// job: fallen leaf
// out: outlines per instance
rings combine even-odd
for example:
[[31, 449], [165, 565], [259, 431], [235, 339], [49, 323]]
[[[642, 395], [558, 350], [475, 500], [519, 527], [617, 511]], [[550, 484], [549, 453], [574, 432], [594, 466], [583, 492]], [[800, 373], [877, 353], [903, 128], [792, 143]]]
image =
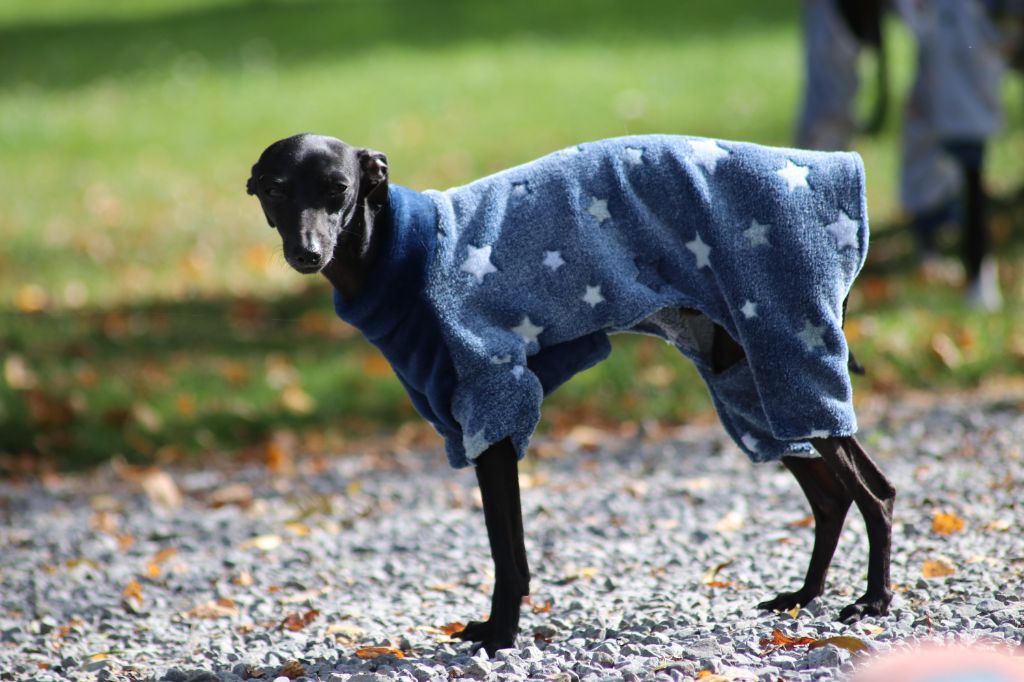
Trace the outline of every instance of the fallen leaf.
[[179, 507], [182, 502], [182, 496], [176, 484], [170, 474], [157, 467], [140, 467], [130, 465], [120, 459], [116, 459], [111, 463], [115, 471], [124, 481], [140, 486], [151, 502], [166, 509], [173, 509]]
[[334, 635], [339, 640], [343, 640], [348, 643], [355, 642], [364, 634], [364, 630], [355, 624], [347, 623], [336, 623], [328, 626], [327, 630], [328, 634]]
[[922, 572], [923, 577], [930, 578], [947, 577], [955, 574], [956, 570], [955, 565], [947, 559], [943, 558], [931, 559], [923, 561]]
[[720, 675], [707, 670], [702, 670], [697, 675], [696, 679], [700, 680], [703, 682], [733, 682], [732, 678]]
[[281, 621], [281, 628], [292, 631], [301, 631], [321, 614], [318, 610], [309, 610], [302, 614], [296, 612], [290, 613]]
[[988, 531], [1005, 532], [1009, 530], [1012, 525], [1010, 521], [1005, 519], [996, 519], [985, 524], [982, 529]]
[[306, 537], [310, 535], [311, 529], [305, 524], [297, 522], [288, 522], [284, 525], [286, 529], [293, 534], [299, 537]]
[[759, 641], [760, 646], [767, 647], [789, 649], [801, 646], [807, 646], [816, 640], [810, 637], [791, 637], [777, 628], [773, 628], [771, 639], [763, 638]]
[[866, 650], [870, 648], [863, 640], [854, 636], [843, 635], [839, 636], [834, 636], [816, 640], [808, 645], [808, 649], [814, 649], [829, 645], [835, 646], [846, 650], [855, 653]]
[[283, 676], [289, 679], [295, 679], [306, 676], [306, 671], [303, 665], [297, 661], [292, 660], [284, 664], [278, 672], [278, 676]]
[[386, 655], [392, 655], [398, 658], [404, 658], [405, 654], [401, 650], [390, 647], [375, 646], [357, 649], [355, 655], [360, 658], [367, 659], [374, 659]]
[[157, 552], [150, 560], [147, 565], [147, 577], [152, 578], [158, 578], [161, 574], [161, 570], [160, 566], [170, 558], [177, 554], [177, 549], [172, 547], [168, 547]]
[[254, 583], [254, 579], [250, 572], [243, 570], [235, 576], [231, 581], [235, 584], [242, 587], [251, 587]]
[[135, 579], [131, 579], [123, 591], [122, 596], [126, 599], [134, 600], [139, 607], [144, 603], [144, 598], [142, 592], [142, 585]]
[[226, 485], [219, 488], [212, 492], [209, 496], [208, 501], [211, 507], [216, 508], [220, 508], [226, 506], [237, 506], [242, 508], [246, 508], [252, 504], [254, 496], [252, 488], [247, 484], [239, 482]]
[[462, 631], [465, 629], [465, 624], [458, 622], [454, 622], [444, 625], [440, 626], [439, 630], [444, 634], [450, 636]]
[[551, 600], [547, 600], [542, 604], [534, 604], [531, 608], [533, 613], [549, 613], [552, 609], [552, 604]]
[[13, 389], [20, 390], [35, 388], [38, 382], [36, 375], [30, 368], [24, 358], [17, 354], [9, 354], [4, 361], [4, 378], [9, 387]]
[[937, 333], [932, 337], [930, 346], [935, 355], [939, 358], [946, 367], [950, 369], [955, 369], [963, 363], [963, 356], [959, 348], [953, 340], [947, 335], [943, 333]]
[[232, 600], [225, 598], [220, 599], [203, 603], [184, 613], [184, 617], [192, 619], [208, 619], [229, 618], [238, 615], [239, 609]]
[[262, 551], [271, 551], [279, 547], [282, 543], [282, 538], [278, 535], [270, 534], [266, 534], [253, 537], [243, 542], [239, 547], [242, 549], [258, 549]]
[[580, 449], [587, 451], [593, 451], [598, 449], [607, 439], [607, 434], [596, 428], [580, 424], [573, 427], [565, 438]]
[[731, 559], [715, 565], [704, 573], [702, 577], [702, 583], [706, 585], [711, 585], [711, 583], [716, 582], [719, 572], [733, 563]]
[[932, 532], [942, 535], [949, 535], [963, 530], [965, 526], [965, 520], [954, 513], [940, 512], [936, 512], [933, 517], [932, 524]]
[[285, 409], [294, 414], [299, 415], [305, 415], [311, 413], [315, 408], [315, 400], [306, 392], [302, 388], [295, 384], [290, 384], [281, 391], [281, 402]]
[[736, 510], [732, 510], [720, 519], [714, 526], [714, 530], [719, 533], [724, 533], [736, 531], [742, 529], [745, 524], [744, 517]]
[[325, 587], [307, 590], [284, 597], [279, 600], [281, 604], [291, 604], [307, 602], [311, 601], [330, 592], [331, 588], [327, 586]]
[[378, 353], [370, 353], [363, 357], [362, 367], [367, 376], [374, 378], [382, 378], [389, 377], [394, 373], [389, 362], [383, 356]]
[[809, 515], [803, 518], [793, 521], [787, 524], [791, 527], [809, 527], [814, 525], [815, 521], [813, 515]]
[[786, 612], [794, 619], [797, 619], [800, 613], [801, 608], [798, 604], [791, 609]]

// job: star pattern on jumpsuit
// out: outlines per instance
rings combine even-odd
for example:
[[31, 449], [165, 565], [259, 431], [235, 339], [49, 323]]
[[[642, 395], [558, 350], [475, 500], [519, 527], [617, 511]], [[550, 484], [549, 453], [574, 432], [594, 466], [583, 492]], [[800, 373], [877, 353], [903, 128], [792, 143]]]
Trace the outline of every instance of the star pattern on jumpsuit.
[[717, 164], [719, 160], [729, 155], [728, 151], [719, 146], [715, 140], [707, 139], [701, 140], [689, 140], [688, 143], [691, 148], [693, 158], [695, 163], [705, 169], [709, 175], [713, 175], [717, 168]]
[[601, 293], [601, 289], [600, 285], [594, 286], [587, 285], [585, 294], [581, 298], [581, 300], [588, 304], [593, 308], [606, 300]]
[[586, 211], [595, 218], [598, 222], [600, 224], [607, 220], [610, 220], [611, 216], [607, 207], [607, 199], [599, 199], [595, 197], [591, 197], [591, 202]]
[[747, 299], [741, 307], [740, 310], [743, 314], [746, 319], [757, 317], [757, 304]]
[[766, 234], [770, 226], [769, 224], [761, 224], [756, 219], [752, 219], [749, 227], [743, 233], [751, 247], [762, 246], [771, 246]]
[[692, 252], [696, 258], [696, 266], [698, 269], [706, 267], [710, 268], [710, 262], [709, 257], [711, 250], [710, 246], [703, 242], [699, 234], [696, 234], [695, 239], [685, 243], [686, 248]]
[[484, 430], [482, 429], [476, 433], [471, 435], [463, 432], [463, 446], [467, 458], [473, 459], [485, 451], [491, 444], [486, 438]]
[[835, 238], [836, 242], [837, 248], [841, 250], [848, 247], [856, 247], [859, 223], [848, 216], [844, 211], [840, 211], [839, 216], [835, 221], [824, 228]]
[[544, 258], [542, 262], [543, 265], [549, 268], [553, 271], [557, 271], [561, 266], [565, 265], [565, 262], [561, 255], [560, 251], [555, 250], [553, 251], [544, 251]]
[[825, 331], [825, 325], [815, 325], [809, 320], [805, 320], [803, 329], [796, 335], [803, 343], [809, 352], [813, 352], [816, 347], [825, 347], [823, 336]]
[[792, 160], [786, 159], [786, 165], [775, 172], [784, 179], [787, 184], [788, 191], [792, 192], [798, 188], [804, 188], [809, 189], [807, 178], [810, 168], [807, 166], [801, 166], [793, 163]]
[[468, 256], [459, 269], [474, 276], [478, 284], [482, 284], [485, 276], [498, 271], [491, 261], [490, 258], [492, 250], [492, 246], [476, 247], [468, 244]]
[[625, 159], [628, 164], [633, 166], [643, 165], [643, 155], [644, 151], [642, 148], [626, 147], [624, 151]]
[[545, 327], [536, 325], [532, 322], [528, 316], [524, 315], [522, 322], [515, 327], [511, 328], [511, 331], [520, 337], [528, 345], [532, 343], [539, 345], [538, 337], [543, 331]]

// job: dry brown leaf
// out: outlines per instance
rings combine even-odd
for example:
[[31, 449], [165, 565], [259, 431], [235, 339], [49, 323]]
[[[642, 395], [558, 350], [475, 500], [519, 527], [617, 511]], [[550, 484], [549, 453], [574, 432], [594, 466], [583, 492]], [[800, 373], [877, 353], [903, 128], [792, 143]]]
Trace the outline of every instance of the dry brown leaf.
[[702, 682], [733, 682], [732, 678], [717, 674], [707, 670], [702, 670], [697, 675], [696, 679]]
[[922, 572], [923, 577], [929, 578], [947, 577], [956, 574], [956, 567], [952, 562], [944, 558], [938, 558], [923, 561]]
[[793, 521], [788, 524], [791, 527], [809, 527], [814, 525], [815, 521], [813, 515], [809, 515], [805, 517], [794, 521]]
[[810, 637], [793, 637], [788, 635], [777, 628], [773, 628], [771, 638], [762, 638], [759, 642], [760, 646], [767, 648], [778, 648], [789, 649], [801, 646], [808, 646], [816, 640]]
[[294, 471], [295, 467], [291, 449], [280, 439], [274, 439], [267, 443], [265, 453], [264, 463], [269, 471], [276, 474], [289, 475]]
[[355, 624], [347, 623], [336, 623], [328, 626], [327, 630], [328, 634], [334, 635], [337, 640], [349, 643], [354, 642], [364, 634], [364, 630]]
[[221, 598], [214, 601], [209, 601], [199, 605], [188, 611], [183, 614], [184, 618], [195, 619], [208, 619], [229, 618], [238, 615], [239, 611], [238, 607], [232, 600], [225, 598]]
[[702, 584], [709, 585], [712, 583], [717, 581], [717, 577], [720, 571], [732, 564], [733, 560], [732, 559], [719, 563], [707, 570], [705, 572], [702, 577]]
[[714, 530], [719, 533], [726, 533], [736, 531], [742, 529], [745, 524], [744, 516], [736, 510], [732, 510], [722, 517], [714, 526]]
[[131, 579], [123, 591], [122, 596], [126, 599], [134, 600], [137, 605], [142, 606], [144, 602], [144, 598], [142, 592], [142, 585], [135, 579]]
[[440, 626], [439, 630], [444, 634], [450, 636], [462, 631], [465, 629], [465, 624], [458, 622], [454, 622], [444, 625]]
[[932, 524], [932, 532], [943, 535], [949, 535], [963, 530], [965, 526], [965, 520], [954, 513], [940, 512], [936, 512], [933, 517]]
[[386, 655], [392, 655], [398, 658], [404, 658], [405, 654], [401, 650], [390, 647], [374, 646], [361, 648], [356, 650], [355, 655], [360, 658], [367, 659], [374, 659]]
[[320, 613], [318, 610], [309, 610], [304, 613], [293, 612], [288, 614], [281, 622], [281, 628], [292, 631], [301, 631], [318, 617]]
[[243, 508], [247, 508], [252, 504], [254, 496], [252, 488], [247, 484], [239, 482], [223, 486], [213, 491], [208, 498], [209, 505], [213, 508], [220, 508], [226, 506], [237, 506]]
[[235, 576], [231, 581], [235, 584], [242, 587], [251, 587], [254, 583], [254, 579], [250, 572], [243, 570]]
[[1010, 521], [1005, 519], [995, 519], [985, 524], [982, 529], [988, 531], [1005, 532], [1009, 530], [1012, 525]]
[[855, 636], [842, 635], [840, 636], [834, 636], [816, 640], [808, 645], [809, 650], [829, 645], [835, 646], [854, 653], [870, 649], [865, 641]]
[[552, 604], [551, 600], [547, 600], [542, 604], [533, 604], [531, 608], [532, 612], [537, 614], [546, 613], [550, 613], [552, 609]]
[[278, 676], [283, 676], [289, 679], [295, 679], [306, 676], [306, 671], [303, 665], [297, 661], [292, 660], [284, 664], [278, 672]]
[[581, 450], [592, 451], [598, 449], [607, 439], [607, 435], [604, 431], [588, 426], [580, 424], [573, 427], [565, 438]]

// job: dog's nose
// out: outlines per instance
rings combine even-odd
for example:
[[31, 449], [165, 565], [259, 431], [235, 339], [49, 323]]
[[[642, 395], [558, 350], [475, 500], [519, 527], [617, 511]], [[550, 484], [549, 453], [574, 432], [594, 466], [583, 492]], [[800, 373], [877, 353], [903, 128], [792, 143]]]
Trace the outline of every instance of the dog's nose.
[[310, 269], [319, 269], [323, 264], [323, 258], [322, 254], [310, 249], [304, 248], [297, 248], [292, 251], [288, 259], [292, 265], [299, 269], [305, 270]]

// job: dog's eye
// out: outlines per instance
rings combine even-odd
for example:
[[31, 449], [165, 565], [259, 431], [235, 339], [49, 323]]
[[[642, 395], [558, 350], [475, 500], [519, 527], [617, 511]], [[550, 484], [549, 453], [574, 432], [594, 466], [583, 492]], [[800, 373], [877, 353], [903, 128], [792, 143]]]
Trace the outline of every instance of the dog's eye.
[[342, 183], [336, 183], [328, 186], [327, 191], [328, 196], [335, 198], [339, 198], [343, 196], [347, 190], [348, 186]]
[[272, 198], [283, 198], [285, 195], [284, 191], [278, 186], [268, 186], [264, 191], [265, 196]]

